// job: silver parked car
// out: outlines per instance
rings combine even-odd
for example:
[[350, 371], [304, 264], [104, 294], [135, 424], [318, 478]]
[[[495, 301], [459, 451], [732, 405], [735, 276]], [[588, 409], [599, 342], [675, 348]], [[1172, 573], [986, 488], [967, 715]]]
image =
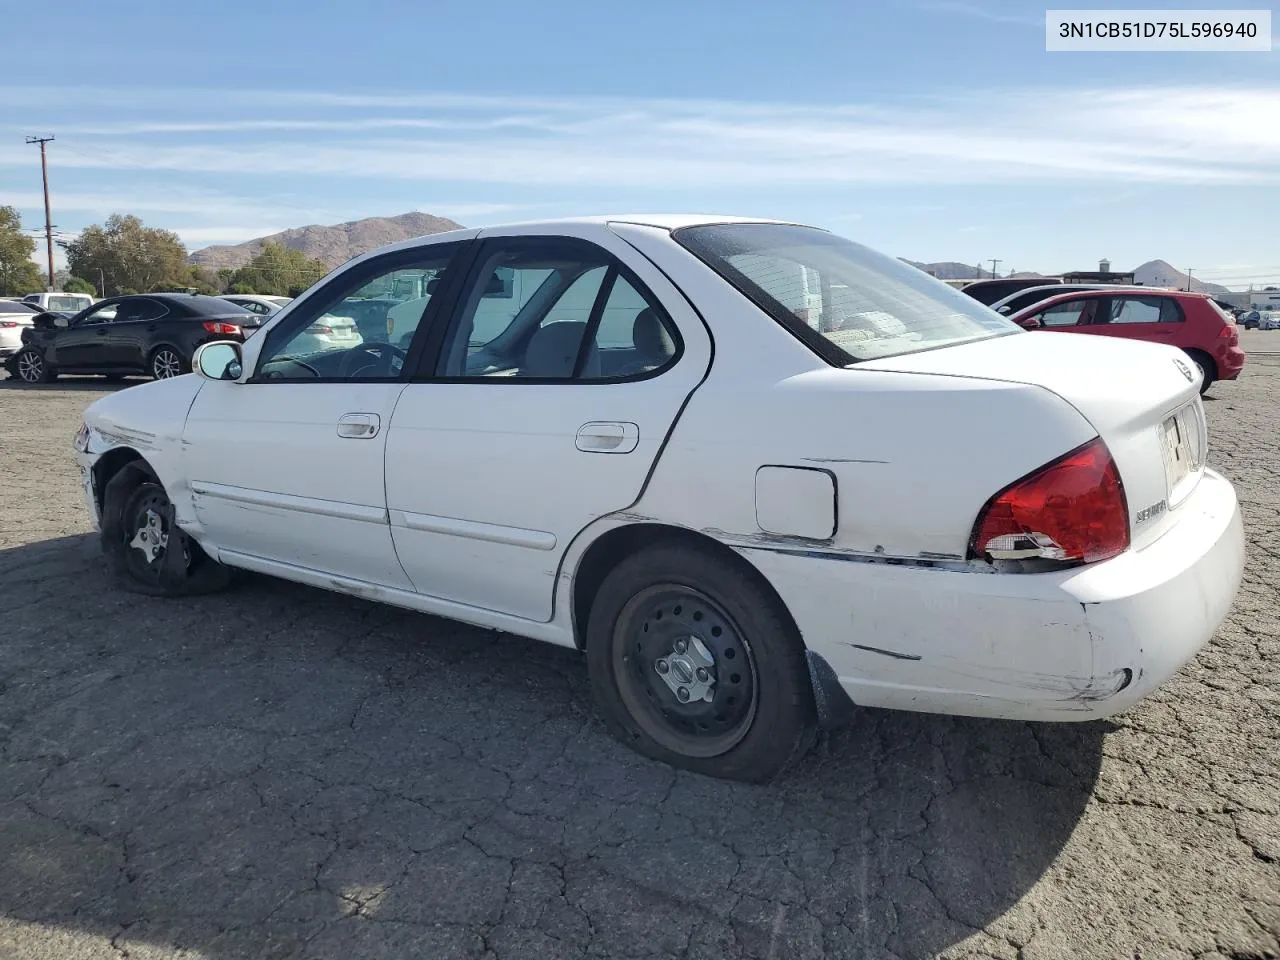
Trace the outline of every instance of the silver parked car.
[[249, 294], [227, 294], [220, 297], [245, 308], [253, 314], [254, 319], [248, 323], [242, 325], [247, 337], [292, 300], [292, 298], [267, 295]]

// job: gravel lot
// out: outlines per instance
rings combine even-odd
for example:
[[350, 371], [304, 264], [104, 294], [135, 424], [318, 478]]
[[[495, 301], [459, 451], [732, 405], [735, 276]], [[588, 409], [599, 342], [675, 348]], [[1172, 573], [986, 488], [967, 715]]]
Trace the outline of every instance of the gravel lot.
[[105, 391], [90, 378], [34, 389], [0, 381], [0, 754], [0, 958], [35, 958], [708, 957], [1274, 958], [1280, 955], [1280, 392], [1280, 332], [1247, 332], [1244, 378], [1210, 390], [1211, 460], [1238, 485], [1252, 549], [1237, 609], [1211, 645], [1148, 703], [1108, 723], [1039, 726], [865, 710], [779, 785], [747, 788], [672, 772], [613, 743], [594, 716], [581, 659], [565, 651], [260, 577], [228, 594], [190, 601], [147, 600], [109, 590], [86, 521], [70, 446], [82, 409]]

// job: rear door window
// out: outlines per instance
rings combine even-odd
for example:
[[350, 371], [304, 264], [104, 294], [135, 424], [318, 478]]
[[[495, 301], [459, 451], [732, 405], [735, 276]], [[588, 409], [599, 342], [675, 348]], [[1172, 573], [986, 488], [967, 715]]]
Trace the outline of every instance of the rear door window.
[[1112, 298], [1109, 323], [1117, 324], [1161, 323], [1166, 315], [1164, 304], [1172, 301], [1167, 298], [1135, 296], [1120, 296]]
[[119, 302], [115, 319], [117, 323], [130, 321], [139, 322], [160, 319], [169, 313], [168, 307], [159, 301], [148, 298], [138, 298]]

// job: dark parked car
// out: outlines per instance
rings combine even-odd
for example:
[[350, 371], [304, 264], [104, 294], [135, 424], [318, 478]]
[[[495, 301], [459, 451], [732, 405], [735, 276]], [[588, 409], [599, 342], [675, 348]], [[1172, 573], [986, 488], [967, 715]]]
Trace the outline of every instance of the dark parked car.
[[1038, 277], [1024, 278], [998, 278], [972, 281], [961, 288], [961, 292], [986, 305], [990, 305], [1018, 291], [1032, 287], [1063, 282], [1061, 277]]
[[215, 297], [181, 294], [150, 294], [107, 298], [68, 318], [49, 314], [37, 316], [33, 326], [22, 331], [23, 348], [4, 362], [10, 374], [28, 383], [49, 382], [61, 373], [98, 374], [113, 378], [131, 374], [145, 374], [160, 380], [190, 371], [191, 357], [197, 347], [210, 340], [243, 340], [243, 321], [253, 316], [244, 308]]
[[997, 312], [1007, 316], [1020, 312], [1030, 306], [1048, 299], [1065, 293], [1101, 289], [1122, 289], [1114, 285], [1082, 283], [1052, 283], [1026, 288], [989, 304]]

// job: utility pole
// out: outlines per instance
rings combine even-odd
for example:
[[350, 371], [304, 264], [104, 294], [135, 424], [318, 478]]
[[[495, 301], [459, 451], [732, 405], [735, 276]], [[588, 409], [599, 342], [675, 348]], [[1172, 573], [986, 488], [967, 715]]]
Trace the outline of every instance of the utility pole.
[[46, 222], [45, 227], [47, 246], [48, 270], [48, 290], [53, 291], [55, 287], [55, 277], [53, 235], [53, 228], [51, 216], [47, 169], [47, 143], [55, 139], [52, 135], [47, 137], [26, 137], [26, 144], [40, 143], [43, 189]]
[[991, 262], [992, 264], [992, 275], [993, 280], [997, 276], [996, 269], [997, 265], [1003, 260], [992, 258]]
[[1192, 288], [1192, 268], [1187, 268], [1186, 274], [1187, 276], [1187, 282], [1186, 291], [1190, 292]]

